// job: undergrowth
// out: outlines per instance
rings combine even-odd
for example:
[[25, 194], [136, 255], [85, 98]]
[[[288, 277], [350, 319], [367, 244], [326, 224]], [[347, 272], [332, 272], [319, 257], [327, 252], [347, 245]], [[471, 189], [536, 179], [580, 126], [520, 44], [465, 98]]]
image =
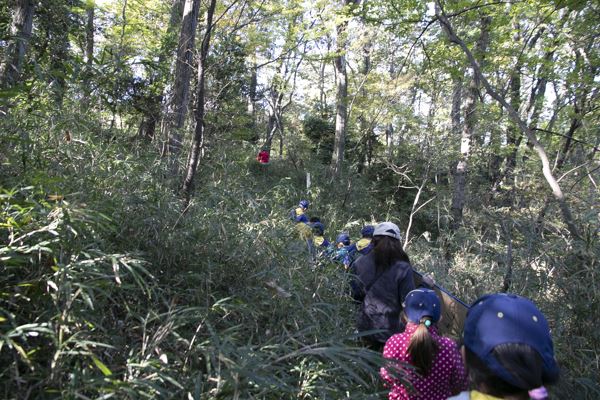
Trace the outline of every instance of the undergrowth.
[[[49, 140], [47, 146], [18, 132], [20, 127], [2, 138], [0, 213], [0, 362], [1, 396], [8, 399], [52, 398], [335, 399], [379, 399], [386, 396], [377, 374], [382, 362], [380, 355], [362, 347], [354, 332], [354, 306], [348, 294], [347, 273], [331, 264], [312, 270], [304, 244], [298, 241], [287, 213], [301, 197], [313, 202], [309, 212], [325, 221], [328, 238], [345, 229], [356, 238], [363, 224], [389, 219], [406, 229], [406, 204], [411, 202], [409, 191], [382, 198], [375, 182], [347, 172], [341, 181], [329, 182], [323, 165], [275, 158], [267, 168], [253, 162], [254, 150], [249, 146], [223, 144], [201, 164], [195, 197], [186, 209], [176, 192], [180, 181], [167, 161], [158, 157], [152, 145], [128, 139], [105, 139], [112, 136], [82, 126], [71, 143]], [[553, 389], [558, 398], [595, 398], [598, 394], [598, 360], [600, 338], [589, 315], [598, 315], [598, 238], [592, 234], [581, 244], [566, 243], [559, 235], [547, 235], [543, 243], [531, 232], [533, 209], [507, 214], [505, 209], [483, 208], [467, 216], [471, 223], [452, 234], [436, 229], [435, 217], [424, 211], [417, 215], [416, 228], [407, 250], [418, 270], [434, 274], [436, 280], [468, 303], [483, 293], [502, 290], [510, 266], [510, 291], [531, 297], [550, 319], [558, 357], [564, 371], [562, 383]], [[306, 172], [311, 173], [311, 187], [306, 189]]]

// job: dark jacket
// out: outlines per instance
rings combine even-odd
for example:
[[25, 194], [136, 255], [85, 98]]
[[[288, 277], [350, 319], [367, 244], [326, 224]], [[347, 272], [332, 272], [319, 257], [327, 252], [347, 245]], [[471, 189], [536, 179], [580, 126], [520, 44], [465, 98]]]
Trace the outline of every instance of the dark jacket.
[[403, 332], [405, 327], [400, 318], [403, 309], [402, 304], [406, 295], [415, 288], [412, 266], [408, 263], [403, 261], [397, 262], [384, 271], [377, 271], [374, 259], [374, 252], [358, 258], [352, 265], [351, 271], [354, 275], [352, 283], [352, 294], [354, 299], [360, 303], [357, 318], [357, 328], [359, 332], [380, 329], [386, 331], [367, 336], [367, 338], [384, 344], [387, 339], [396, 333]]

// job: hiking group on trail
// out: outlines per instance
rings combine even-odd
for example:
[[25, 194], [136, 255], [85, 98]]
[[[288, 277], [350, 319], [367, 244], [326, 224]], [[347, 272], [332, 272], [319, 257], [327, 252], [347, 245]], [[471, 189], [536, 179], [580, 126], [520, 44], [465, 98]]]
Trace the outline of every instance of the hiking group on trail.
[[371, 225], [364, 226], [361, 231], [361, 238], [356, 243], [352, 242], [348, 232], [342, 232], [337, 236], [335, 241], [331, 242], [324, 237], [325, 227], [318, 217], [314, 217], [308, 218], [307, 213], [310, 203], [306, 200], [301, 200], [296, 208], [291, 210], [290, 215], [290, 219], [297, 223], [296, 228], [301, 239], [306, 240], [314, 262], [316, 263], [320, 260], [328, 260], [342, 264], [347, 269], [358, 256], [368, 254], [373, 247], [371, 242], [373, 237], [374, 227]]
[[[397, 225], [389, 221], [374, 225], [365, 225], [361, 230], [361, 238], [353, 243], [348, 232], [341, 232], [332, 244], [324, 237], [325, 226], [318, 217], [308, 218], [307, 213], [310, 203], [302, 199], [290, 215], [302, 239], [306, 241], [314, 266], [329, 262], [342, 265], [350, 274], [351, 294], [357, 305], [356, 327], [360, 338], [371, 349], [383, 352], [383, 357], [389, 362], [379, 371], [384, 385], [389, 390], [388, 399], [393, 400], [527, 400], [549, 399], [545, 385], [556, 383], [559, 377], [559, 369], [555, 358], [549, 326], [545, 317], [530, 300], [514, 294], [498, 293], [482, 296], [469, 307], [434, 283], [430, 277], [424, 276], [418, 288], [409, 257], [403, 249], [401, 232]], [[461, 347], [451, 338], [444, 336], [442, 320], [452, 312], [446, 303], [448, 296], [467, 311], [459, 333], [463, 338]]]

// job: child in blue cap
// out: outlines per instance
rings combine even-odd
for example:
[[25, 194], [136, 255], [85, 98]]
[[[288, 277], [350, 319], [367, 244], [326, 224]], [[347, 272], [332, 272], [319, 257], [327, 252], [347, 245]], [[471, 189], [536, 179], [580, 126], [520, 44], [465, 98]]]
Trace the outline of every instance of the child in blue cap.
[[324, 251], [330, 246], [330, 242], [324, 237], [324, 232], [325, 228], [323, 223], [321, 222], [319, 218], [315, 217], [311, 217], [309, 224], [312, 228], [313, 236], [313, 241], [316, 248], [320, 251]]
[[346, 269], [347, 269], [354, 259], [356, 251], [351, 242], [350, 235], [346, 232], [341, 232], [337, 237], [335, 242], [330, 250], [332, 261], [342, 263]]
[[539, 390], [542, 386], [556, 382], [559, 377], [559, 369], [554, 357], [553, 344], [546, 318], [530, 300], [515, 294], [488, 294], [475, 301], [467, 315], [464, 331], [464, 355], [473, 391], [464, 392], [448, 400], [487, 400], [506, 399], [523, 400], [543, 398], [544, 390]]
[[372, 250], [373, 246], [373, 242], [372, 241], [375, 227], [371, 225], [365, 225], [361, 230], [361, 238], [356, 242], [351, 244], [351, 248], [350, 252], [355, 253], [357, 257], [361, 255], [366, 255]]
[[295, 208], [291, 213], [291, 219], [299, 223], [305, 223], [305, 224], [309, 223], [309, 220], [306, 214], [306, 212], [310, 204], [308, 200], [300, 200], [298, 207]]
[[[466, 374], [457, 344], [452, 339], [438, 335], [437, 324], [441, 315], [441, 303], [439, 298], [433, 290], [427, 289], [415, 289], [408, 293], [404, 301], [404, 314], [407, 320], [405, 331], [394, 335], [387, 340], [383, 352], [385, 358], [397, 361], [393, 368], [401, 370], [405, 379], [409, 381], [411, 386], [404, 385], [385, 368], [381, 368], [380, 374], [386, 385], [390, 390], [388, 398], [392, 400], [444, 400], [449, 396], [454, 395], [467, 388], [467, 379]], [[407, 365], [411, 367], [402, 368]]]

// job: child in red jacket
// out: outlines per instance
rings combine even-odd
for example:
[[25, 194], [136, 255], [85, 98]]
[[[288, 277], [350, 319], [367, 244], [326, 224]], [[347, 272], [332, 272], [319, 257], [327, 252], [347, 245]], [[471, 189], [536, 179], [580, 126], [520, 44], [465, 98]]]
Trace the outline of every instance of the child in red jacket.
[[269, 152], [265, 149], [263, 149], [258, 153], [257, 157], [257, 161], [261, 164], [268, 164], [269, 162], [270, 156]]

